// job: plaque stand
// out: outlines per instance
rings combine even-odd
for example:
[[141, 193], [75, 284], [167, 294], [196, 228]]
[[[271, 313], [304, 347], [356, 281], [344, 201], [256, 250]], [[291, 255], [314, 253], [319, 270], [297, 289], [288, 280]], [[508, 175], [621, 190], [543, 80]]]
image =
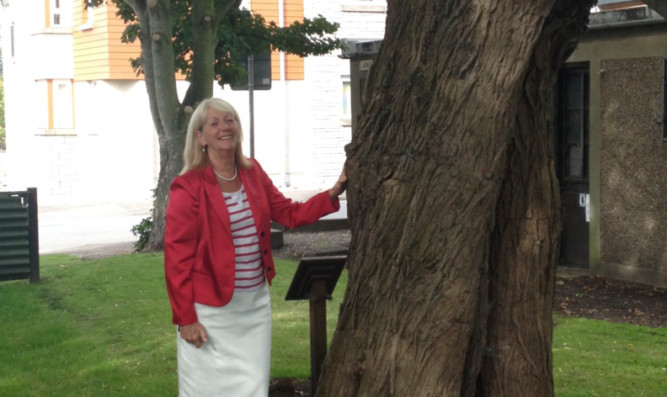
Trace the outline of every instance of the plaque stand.
[[327, 352], [326, 307], [326, 300], [331, 298], [334, 289], [346, 262], [348, 255], [335, 255], [331, 256], [323, 256], [303, 257], [299, 263], [291, 284], [284, 300], [309, 300], [310, 312], [310, 335], [311, 357], [311, 388], [314, 395], [319, 378], [323, 362]]

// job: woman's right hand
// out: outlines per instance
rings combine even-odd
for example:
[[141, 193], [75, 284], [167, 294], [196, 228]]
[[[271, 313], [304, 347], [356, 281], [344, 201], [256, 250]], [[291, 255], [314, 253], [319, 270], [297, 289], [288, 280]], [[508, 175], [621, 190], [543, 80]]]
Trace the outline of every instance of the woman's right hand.
[[198, 348], [208, 341], [206, 331], [204, 327], [201, 323], [197, 322], [195, 323], [179, 327], [180, 336], [189, 343], [194, 344]]
[[347, 177], [345, 172], [345, 168], [344, 167], [339, 177], [334, 186], [330, 189], [329, 190], [329, 194], [332, 201], [339, 196], [346, 190], [347, 184]]

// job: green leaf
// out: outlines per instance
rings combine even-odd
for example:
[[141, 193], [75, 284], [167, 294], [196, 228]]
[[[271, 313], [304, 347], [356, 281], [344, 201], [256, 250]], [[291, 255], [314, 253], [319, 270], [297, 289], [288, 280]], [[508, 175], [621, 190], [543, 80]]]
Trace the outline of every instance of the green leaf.
[[[247, 79], [247, 73], [239, 61], [250, 54], [264, 54], [276, 50], [304, 57], [310, 55], [324, 55], [342, 47], [342, 41], [334, 36], [340, 24], [330, 22], [320, 15], [312, 19], [305, 18], [303, 22], [295, 21], [291, 26], [279, 27], [273, 22], [267, 23], [261, 15], [252, 13], [245, 9], [231, 8], [217, 23], [217, 43], [215, 49], [215, 63], [214, 68], [215, 78], [221, 86], [225, 84], [242, 82]], [[192, 0], [171, 0], [172, 20], [172, 39], [175, 55], [175, 72], [181, 72], [189, 81], [192, 71], [192, 43], [199, 39], [193, 33]], [[141, 30], [136, 12], [125, 0], [112, 0], [118, 9], [116, 15], [124, 21], [127, 25], [121, 37], [122, 43], [134, 43], [140, 36]], [[130, 61], [136, 73], [142, 73], [140, 58], [134, 58]], [[99, 6], [104, 0], [82, 0], [85, 7]], [[221, 9], [225, 0], [215, 0], [213, 5], [216, 10]], [[136, 3], [145, 7], [145, 0]]]

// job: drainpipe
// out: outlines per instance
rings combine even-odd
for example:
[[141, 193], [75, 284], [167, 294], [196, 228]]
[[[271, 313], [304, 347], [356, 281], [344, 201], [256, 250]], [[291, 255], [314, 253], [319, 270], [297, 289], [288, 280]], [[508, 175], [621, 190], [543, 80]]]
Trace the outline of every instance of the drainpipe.
[[[281, 51], [279, 54], [280, 78], [283, 85], [284, 102], [283, 100], [284, 107], [283, 109], [285, 117], [284, 134], [285, 138], [284, 177], [284, 183], [286, 187], [291, 187], [290, 172], [290, 137], [289, 130], [290, 132], [289, 123], [289, 100], [285, 67], [285, 53]], [[279, 27], [285, 27], [285, 19], [284, 0], [278, 0], [278, 11]]]

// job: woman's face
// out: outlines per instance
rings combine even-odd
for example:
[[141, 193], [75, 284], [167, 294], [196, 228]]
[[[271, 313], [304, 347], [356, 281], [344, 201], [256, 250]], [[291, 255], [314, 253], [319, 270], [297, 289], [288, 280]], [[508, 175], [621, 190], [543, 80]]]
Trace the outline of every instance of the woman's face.
[[208, 150], [221, 151], [234, 151], [239, 142], [238, 125], [233, 115], [227, 113], [223, 113], [211, 108], [207, 109], [206, 121], [200, 131], [197, 131], [197, 138], [202, 147], [208, 146]]

